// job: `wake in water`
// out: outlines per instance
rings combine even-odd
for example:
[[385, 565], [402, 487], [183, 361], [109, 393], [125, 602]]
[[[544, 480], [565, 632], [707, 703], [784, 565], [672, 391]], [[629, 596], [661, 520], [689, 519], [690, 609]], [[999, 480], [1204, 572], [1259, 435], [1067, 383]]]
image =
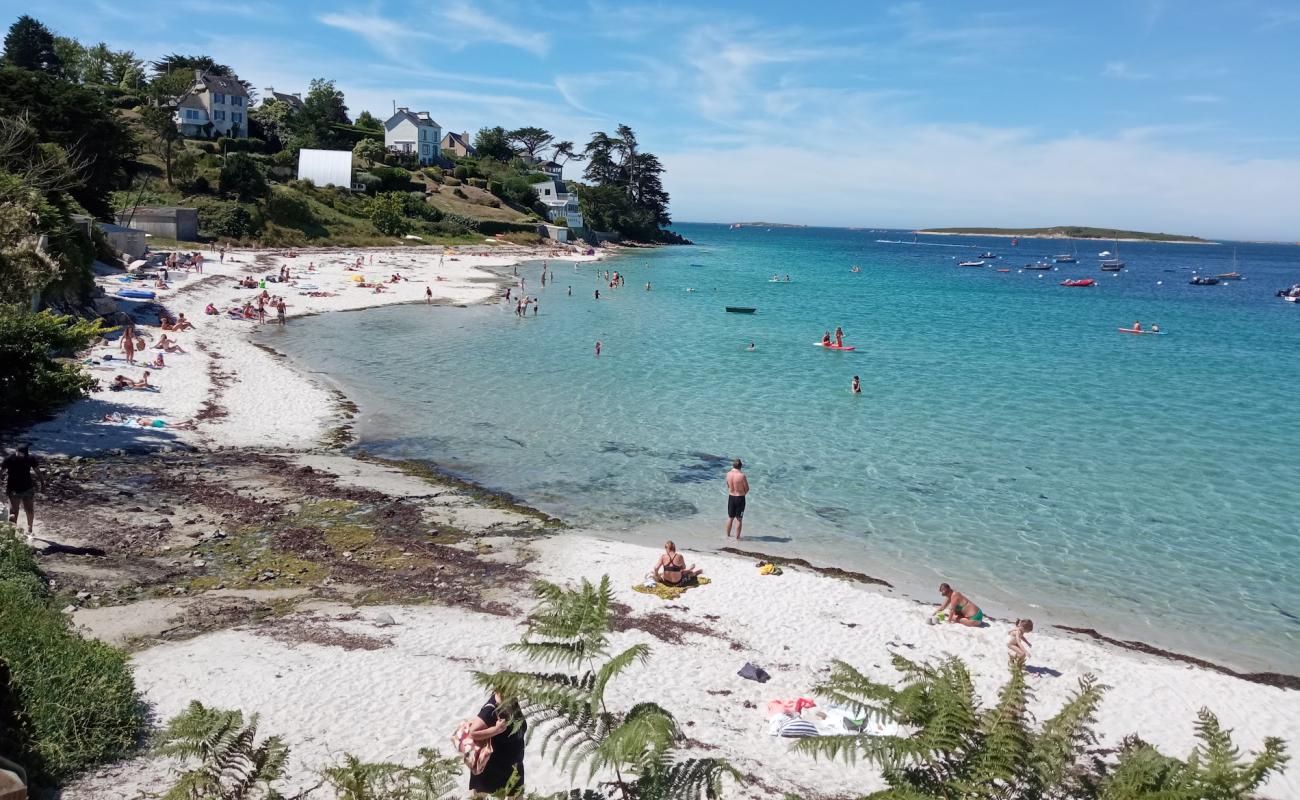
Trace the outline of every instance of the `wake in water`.
[[969, 245], [922, 242], [912, 241], [892, 240], [876, 239], [876, 243], [894, 244], [914, 246], [927, 246], [946, 247], [966, 249], [981, 249], [979, 246]]

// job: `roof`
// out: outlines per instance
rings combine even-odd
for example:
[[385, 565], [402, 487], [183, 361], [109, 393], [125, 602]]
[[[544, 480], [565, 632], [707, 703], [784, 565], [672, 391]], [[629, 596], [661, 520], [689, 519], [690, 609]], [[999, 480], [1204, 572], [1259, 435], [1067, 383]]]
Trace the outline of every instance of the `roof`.
[[444, 139], [449, 140], [452, 145], [459, 145], [472, 152], [476, 150], [463, 134], [449, 132], [445, 134]]
[[182, 212], [189, 213], [197, 213], [197, 209], [192, 207], [154, 207], [138, 206], [132, 209], [128, 209], [118, 214], [119, 217], [128, 217], [133, 216], [138, 218], [143, 216], [158, 217], [166, 217], [179, 216]]
[[292, 109], [301, 110], [304, 104], [300, 96], [293, 94], [278, 92], [273, 89], [269, 88], [265, 90], [263, 102], [276, 101], [287, 103]]
[[195, 83], [180, 97], [179, 104], [184, 106], [186, 100], [206, 91], [211, 92], [237, 96], [248, 96], [248, 92], [236, 76], [218, 76], [196, 70]]
[[542, 162], [536, 165], [538, 167], [544, 169], [554, 168], [555, 169], [562, 169], [562, 165], [557, 162], [553, 160], [547, 160], [549, 161]]
[[417, 112], [412, 112], [408, 109], [404, 108], [400, 108], [391, 116], [385, 122], [385, 129], [389, 130], [397, 124], [404, 120], [410, 122], [418, 127], [429, 126], [441, 128], [436, 121], [432, 119], [427, 111]]

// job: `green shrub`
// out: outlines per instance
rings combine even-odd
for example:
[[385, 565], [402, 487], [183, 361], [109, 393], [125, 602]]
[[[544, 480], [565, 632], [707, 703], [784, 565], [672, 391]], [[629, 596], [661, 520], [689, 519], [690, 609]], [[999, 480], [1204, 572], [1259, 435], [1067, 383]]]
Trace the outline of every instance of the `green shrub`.
[[0, 407], [4, 407], [6, 424], [41, 417], [85, 395], [95, 383], [95, 379], [77, 365], [56, 360], [60, 356], [70, 356], [89, 345], [103, 330], [99, 322], [89, 322], [48, 312], [32, 313], [18, 306], [0, 306]]
[[373, 193], [379, 190], [382, 185], [382, 181], [380, 177], [371, 172], [362, 172], [357, 174], [356, 181], [364, 186], [367, 193]]
[[219, 188], [222, 193], [236, 196], [239, 200], [254, 200], [264, 196], [267, 192], [267, 183], [260, 167], [252, 157], [243, 153], [234, 153], [226, 157], [219, 176]]
[[139, 106], [145, 101], [138, 95], [128, 94], [119, 97], [112, 101], [113, 106], [119, 109], [133, 109]]
[[407, 170], [400, 167], [374, 166], [369, 172], [381, 180], [380, 191], [389, 192], [409, 191], [414, 188], [411, 181], [410, 174]]
[[502, 182], [498, 180], [492, 180], [487, 183], [487, 191], [495, 196], [500, 197], [503, 195], [504, 188]]
[[410, 231], [410, 223], [406, 216], [407, 199], [403, 194], [396, 192], [385, 192], [371, 199], [368, 205], [369, 218], [380, 233], [390, 236], [401, 236]]
[[278, 224], [299, 227], [315, 224], [317, 221], [308, 199], [295, 189], [283, 187], [276, 187], [271, 192], [266, 201], [266, 207], [268, 218]]
[[453, 190], [453, 195], [459, 198], [464, 199], [468, 199], [467, 194], [460, 188], [458, 187]]
[[432, 166], [423, 168], [423, 173], [428, 177], [436, 182], [441, 182], [444, 173], [440, 167]]
[[214, 154], [218, 153], [218, 149], [215, 143], [208, 141], [203, 141], [189, 140], [187, 142], [190, 146], [209, 154]]
[[460, 180], [467, 180], [470, 176], [470, 169], [463, 165], [457, 165], [453, 171], [453, 177]]
[[245, 208], [235, 203], [219, 201], [196, 203], [200, 235], [209, 238], [221, 238], [240, 239], [251, 235], [256, 229], [252, 214]]
[[261, 153], [265, 152], [265, 147], [266, 143], [263, 139], [255, 137], [250, 137], [243, 140], [244, 144], [243, 149], [249, 152], [257, 153]]
[[0, 691], [15, 708], [16, 725], [0, 726], [0, 752], [14, 753], [38, 782], [55, 784], [90, 766], [121, 757], [138, 744], [145, 729], [145, 709], [136, 691], [126, 653], [96, 641], [83, 639], [70, 629], [63, 615], [48, 606], [45, 587], [34, 588], [40, 581], [33, 563], [12, 551], [26, 548], [9, 525], [0, 530], [0, 649], [11, 673], [7, 691]]
[[470, 186], [482, 189], [486, 189], [488, 184], [487, 180], [482, 178], [470, 178], [467, 182]]

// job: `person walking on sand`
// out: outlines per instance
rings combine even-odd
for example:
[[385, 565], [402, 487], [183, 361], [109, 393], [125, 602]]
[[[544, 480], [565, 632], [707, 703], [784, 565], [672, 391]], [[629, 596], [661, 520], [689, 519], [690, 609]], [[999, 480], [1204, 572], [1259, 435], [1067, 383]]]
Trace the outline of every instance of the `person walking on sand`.
[[433, 295], [430, 287], [426, 287], [426, 304], [432, 304]]
[[134, 357], [136, 346], [136, 336], [134, 324], [128, 324], [126, 327], [122, 336], [121, 346], [125, 351], [127, 364], [134, 366]]
[[954, 589], [947, 583], [942, 583], [939, 588], [940, 595], [945, 598], [945, 602], [933, 613], [936, 618], [941, 614], [947, 613], [947, 621], [951, 623], [957, 623], [970, 627], [982, 627], [984, 619], [982, 610], [962, 593]]
[[746, 475], [742, 471], [743, 465], [741, 459], [737, 458], [733, 462], [732, 470], [727, 473], [726, 482], [728, 494], [726, 536], [730, 539], [733, 523], [735, 524], [736, 540], [740, 541], [747, 495], [750, 489]]
[[27, 535], [29, 540], [33, 537], [34, 513], [34, 499], [39, 483], [43, 489], [45, 480], [40, 471], [37, 459], [29, 453], [29, 444], [22, 443], [0, 463], [0, 475], [5, 478], [7, 496], [10, 502], [9, 523], [18, 527], [18, 516], [20, 505], [25, 512], [28, 528]]
[[283, 327], [286, 322], [286, 306], [284, 301], [281, 297], [276, 303], [276, 307], [278, 324]]

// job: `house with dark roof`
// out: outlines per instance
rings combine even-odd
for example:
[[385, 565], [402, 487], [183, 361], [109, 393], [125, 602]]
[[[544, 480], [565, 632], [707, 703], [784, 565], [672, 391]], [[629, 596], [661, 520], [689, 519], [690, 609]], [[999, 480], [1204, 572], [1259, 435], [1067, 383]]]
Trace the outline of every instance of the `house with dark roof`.
[[428, 165], [439, 161], [441, 157], [441, 128], [431, 117], [428, 111], [411, 112], [407, 107], [398, 107], [392, 116], [385, 121], [385, 144], [388, 150], [399, 153], [416, 155], [420, 164]]
[[263, 90], [262, 99], [263, 104], [271, 102], [284, 102], [294, 111], [301, 111], [303, 108], [303, 101], [300, 93], [294, 93], [290, 94], [278, 92], [269, 86]]
[[194, 85], [177, 99], [174, 118], [181, 133], [188, 137], [214, 138], [220, 136], [243, 138], [248, 137], [248, 122], [249, 98], [248, 91], [235, 76], [219, 76], [196, 69]]
[[476, 149], [472, 146], [468, 132], [457, 133], [448, 132], [441, 141], [440, 145], [442, 151], [450, 155], [459, 156], [476, 156]]
[[563, 166], [553, 160], [548, 160], [535, 165], [536, 169], [548, 175], [557, 180], [562, 180]]
[[567, 183], [552, 176], [546, 180], [537, 182], [531, 185], [538, 196], [539, 201], [546, 207], [546, 218], [553, 223], [562, 218], [570, 228], [583, 228], [584, 224], [578, 196]]

